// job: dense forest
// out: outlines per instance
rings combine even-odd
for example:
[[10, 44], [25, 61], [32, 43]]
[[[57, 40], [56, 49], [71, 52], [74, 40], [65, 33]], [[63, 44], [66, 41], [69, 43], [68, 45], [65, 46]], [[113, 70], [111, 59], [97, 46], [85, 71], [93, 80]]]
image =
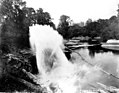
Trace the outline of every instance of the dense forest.
[[[29, 48], [29, 26], [31, 26], [35, 24], [44, 25], [49, 25], [53, 27], [55, 30], [55, 25], [52, 21], [52, 19], [49, 13], [48, 12], [44, 12], [42, 8], [37, 9], [39, 10], [34, 10], [34, 8], [28, 7], [26, 6], [26, 2], [24, 2], [21, 0], [1, 0], [0, 3], [1, 3], [0, 6], [0, 25], [1, 23], [0, 30], [0, 36], [2, 45], [1, 47], [4, 51], [5, 52], [9, 52], [15, 50], [17, 50], [12, 46], [16, 46], [18, 48]], [[6, 49], [7, 48], [9, 49]]]

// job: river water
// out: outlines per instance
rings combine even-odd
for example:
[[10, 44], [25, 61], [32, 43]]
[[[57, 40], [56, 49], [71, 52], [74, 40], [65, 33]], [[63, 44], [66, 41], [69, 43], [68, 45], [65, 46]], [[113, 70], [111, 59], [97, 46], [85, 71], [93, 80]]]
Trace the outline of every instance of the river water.
[[[78, 62], [78, 63], [90, 65], [90, 64], [87, 63], [83, 60], [82, 60], [81, 56], [88, 62], [94, 65], [95, 66], [99, 67], [105, 71], [114, 75], [118, 77], [119, 77], [119, 52], [117, 51], [107, 51], [106, 49], [106, 51], [100, 48], [82, 48], [75, 50], [75, 51], [81, 54], [79, 56], [78, 54], [74, 52], [71, 54], [73, 62]], [[114, 86], [119, 88], [119, 79], [117, 79], [112, 76], [110, 76], [102, 72], [101, 76], [102, 75], [96, 82], [99, 82], [106, 85], [107, 86]], [[96, 84], [93, 85], [96, 86]], [[92, 77], [94, 76], [89, 76]], [[95, 73], [94, 74], [95, 76]]]

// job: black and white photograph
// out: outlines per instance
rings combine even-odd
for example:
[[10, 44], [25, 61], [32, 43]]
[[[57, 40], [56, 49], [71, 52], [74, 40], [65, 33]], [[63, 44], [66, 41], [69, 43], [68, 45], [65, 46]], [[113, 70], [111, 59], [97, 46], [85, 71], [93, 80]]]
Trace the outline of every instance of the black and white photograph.
[[119, 93], [119, 0], [0, 0], [0, 92], [20, 93], [76, 93]]

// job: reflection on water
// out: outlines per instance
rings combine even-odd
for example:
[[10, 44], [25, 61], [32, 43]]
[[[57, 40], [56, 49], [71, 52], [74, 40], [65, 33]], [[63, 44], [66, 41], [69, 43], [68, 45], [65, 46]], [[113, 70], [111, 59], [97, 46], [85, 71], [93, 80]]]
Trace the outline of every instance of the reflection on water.
[[[108, 72], [113, 74], [114, 75], [119, 77], [119, 52], [117, 51], [110, 51], [104, 50], [100, 48], [83, 48], [76, 50], [76, 51], [80, 53], [82, 57], [90, 63], [92, 64], [100, 67], [104, 70]], [[99, 83], [100, 82], [106, 85], [110, 86], [114, 86], [119, 88], [119, 80], [113, 77], [103, 73], [102, 77], [99, 79]], [[80, 56], [72, 53], [72, 55], [73, 55], [77, 56], [76, 61], [79, 62], [80, 62], [81, 59]]]
[[116, 51], [113, 50], [113, 51], [105, 49], [99, 46], [100, 47], [88, 47], [89, 55], [89, 56], [93, 58], [93, 56], [94, 58], [96, 54], [100, 53], [104, 54], [102, 53], [109, 53], [109, 52], [114, 54], [115, 55], [119, 55], [119, 51], [114, 50]]

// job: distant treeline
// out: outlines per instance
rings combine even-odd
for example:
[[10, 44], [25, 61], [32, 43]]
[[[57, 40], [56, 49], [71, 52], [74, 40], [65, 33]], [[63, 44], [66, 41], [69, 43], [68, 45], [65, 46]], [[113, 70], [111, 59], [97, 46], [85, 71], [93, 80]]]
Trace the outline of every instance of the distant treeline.
[[60, 17], [60, 22], [57, 29], [61, 35], [64, 35], [62, 36], [66, 39], [70, 39], [74, 37], [85, 36], [83, 37], [87, 36], [92, 38], [93, 39], [95, 37], [100, 37], [102, 41], [105, 41], [109, 39], [119, 39], [119, 18], [116, 16], [112, 16], [111, 18], [107, 19], [100, 19], [96, 21], [93, 21], [90, 19], [89, 18], [85, 24], [83, 23], [72, 23], [72, 21], [69, 16], [63, 15]]

